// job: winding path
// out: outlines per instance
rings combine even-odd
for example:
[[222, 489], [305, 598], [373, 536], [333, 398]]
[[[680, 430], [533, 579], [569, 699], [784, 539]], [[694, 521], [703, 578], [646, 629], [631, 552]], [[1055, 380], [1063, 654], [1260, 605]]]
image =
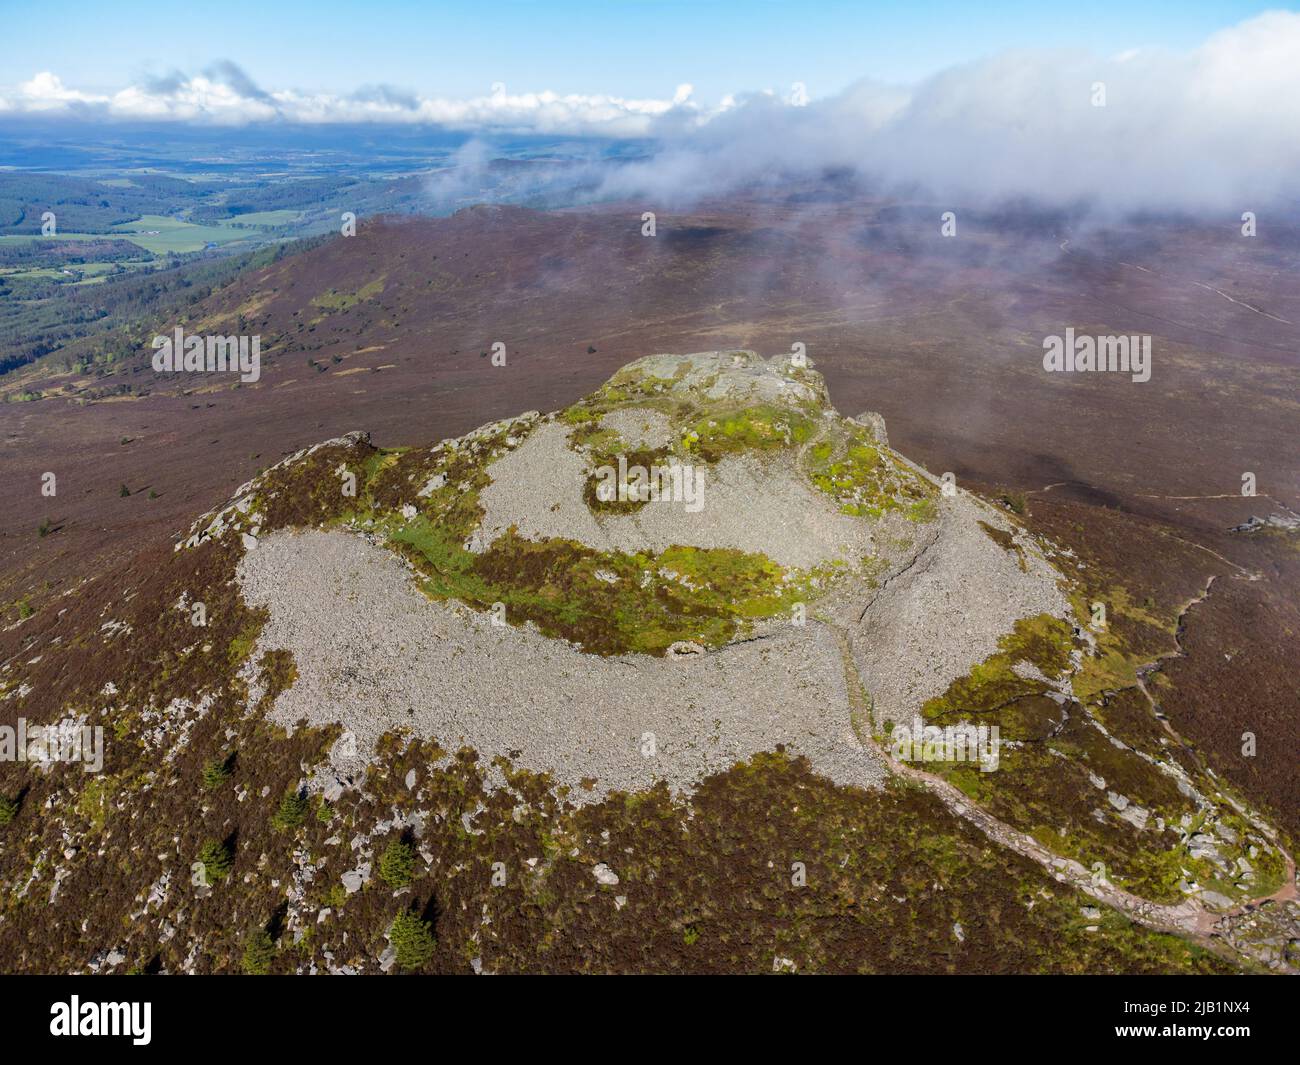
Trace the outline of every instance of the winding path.
[[[1221, 921], [1269, 900], [1282, 900], [1296, 898], [1295, 864], [1283, 850], [1287, 868], [1285, 885], [1270, 896], [1249, 900], [1227, 912], [1213, 912], [1200, 902], [1190, 898], [1178, 904], [1160, 904], [1134, 895], [1093, 874], [1079, 862], [1056, 855], [1026, 833], [1014, 828], [977, 806], [948, 781], [897, 760], [868, 733], [855, 729], [861, 744], [882, 759], [888, 769], [900, 777], [921, 786], [941, 800], [952, 813], [974, 825], [995, 842], [1038, 864], [1056, 881], [1069, 884], [1094, 899], [1126, 914], [1133, 920], [1149, 928], [1195, 938], [1204, 945], [1211, 946], [1210, 938]], [[870, 719], [872, 709], [863, 695], [865, 689], [852, 653], [848, 633], [843, 627], [821, 618], [833, 634], [841, 655], [853, 717]], [[1208, 589], [1193, 602], [1201, 601]]]

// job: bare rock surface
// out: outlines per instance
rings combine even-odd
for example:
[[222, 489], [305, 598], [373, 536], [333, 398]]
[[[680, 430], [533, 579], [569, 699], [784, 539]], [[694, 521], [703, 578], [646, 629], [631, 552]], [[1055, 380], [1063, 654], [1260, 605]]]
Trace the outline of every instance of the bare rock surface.
[[[1020, 619], [1037, 615], [1072, 616], [1054, 567], [1005, 513], [964, 492], [935, 493], [934, 512], [918, 521], [895, 510], [870, 519], [845, 510], [812, 483], [802, 465], [807, 448], [843, 421], [830, 405], [821, 377], [806, 363], [740, 351], [641, 358], [611, 378], [611, 385], [658, 397], [668, 394], [789, 407], [820, 423], [811, 439], [760, 453], [743, 450], [704, 467], [703, 505], [693, 512], [681, 500], [650, 502], [631, 514], [593, 513], [582, 494], [590, 460], [570, 439], [571, 426], [553, 416], [531, 417], [528, 436], [490, 463], [479, 500], [484, 515], [467, 546], [480, 552], [512, 528], [527, 539], [564, 538], [606, 551], [659, 552], [675, 544], [757, 551], [784, 567], [806, 569], [838, 559], [847, 563], [807, 609], [805, 625], [773, 617], [713, 651], [681, 641], [664, 657], [631, 654], [604, 658], [526, 626], [493, 625], [493, 615], [424, 596], [407, 564], [377, 541], [347, 530], [279, 532], [256, 540], [240, 563], [238, 576], [246, 601], [270, 614], [252, 660], [275, 648], [292, 652], [298, 679], [273, 703], [272, 718], [283, 725], [339, 723], [355, 737], [355, 752], [336, 756], [337, 767], [355, 770], [385, 732], [404, 727], [451, 750], [465, 744], [490, 759], [518, 751], [517, 765], [549, 772], [581, 799], [666, 782], [680, 790], [757, 753], [783, 744], [835, 782], [871, 786], [883, 780], [884, 767], [856, 736], [845, 665], [867, 689], [877, 718], [902, 722], [989, 656]], [[676, 428], [660, 411], [634, 403], [603, 415], [602, 423], [631, 447], [661, 445]], [[884, 420], [868, 413], [860, 418], [884, 449]], [[898, 464], [935, 483], [928, 473], [896, 456]]]
[[[663, 779], [679, 790], [754, 753], [785, 744], [834, 781], [869, 786], [883, 780], [883, 766], [853, 736], [841, 659], [831, 634], [821, 625], [776, 624], [768, 634], [709, 653], [662, 659], [645, 656], [597, 657], [527, 628], [493, 627], [489, 615], [430, 601], [417, 590], [404, 564], [382, 548], [345, 531], [273, 533], [244, 557], [238, 571], [244, 597], [270, 613], [258, 649], [287, 648], [299, 670], [295, 684], [277, 698], [270, 717], [287, 728], [304, 719], [315, 726], [339, 722], [354, 735], [363, 758], [384, 732], [403, 726], [448, 748], [470, 745], [487, 759], [518, 750], [517, 764], [553, 773], [557, 781], [574, 786], [576, 799], [597, 798], [611, 789], [641, 789]], [[584, 778], [596, 778], [592, 791], [580, 787]]]
[[663, 412], [643, 408], [613, 410], [602, 417], [601, 426], [618, 434], [632, 448], [658, 449], [668, 446], [673, 440], [672, 422]]
[[1001, 513], [965, 492], [940, 499], [938, 527], [930, 530], [912, 558], [887, 579], [861, 616], [852, 638], [856, 662], [881, 718], [906, 723], [926, 700], [942, 694], [948, 686], [998, 650], [998, 639], [1012, 631], [1017, 620], [1045, 613], [1067, 619], [1072, 617], [1070, 605], [1058, 584], [1058, 573], [1025, 536], [1022, 557], [999, 546], [980, 528], [979, 521], [1012, 530]]
[[809, 568], [836, 559], [855, 561], [872, 552], [872, 535], [867, 522], [839, 512], [830, 500], [807, 484], [790, 462], [743, 455], [697, 469], [704, 478], [699, 510], [691, 512], [685, 502], [670, 499], [648, 503], [635, 513], [594, 516], [581, 495], [588, 470], [585, 459], [569, 447], [567, 427], [555, 422], [538, 426], [520, 446], [497, 460], [488, 470], [494, 482], [480, 494], [485, 513], [477, 541], [485, 547], [513, 526], [526, 538], [566, 537], [600, 550], [659, 552], [675, 544], [712, 548], [732, 548], [766, 555], [785, 567]]

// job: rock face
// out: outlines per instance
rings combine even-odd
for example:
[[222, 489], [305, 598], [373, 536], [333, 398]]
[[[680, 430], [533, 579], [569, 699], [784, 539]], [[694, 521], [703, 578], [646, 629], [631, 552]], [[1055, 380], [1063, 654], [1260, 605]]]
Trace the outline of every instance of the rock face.
[[484, 547], [513, 527], [527, 539], [566, 538], [600, 550], [659, 553], [676, 544], [735, 549], [762, 554], [786, 567], [809, 568], [832, 561], [859, 558], [873, 551], [869, 524], [841, 512], [790, 464], [771, 463], [749, 454], [730, 456], [713, 465], [684, 467], [698, 472], [701, 500], [699, 510], [688, 510], [686, 504], [644, 506], [632, 514], [594, 514], [584, 500], [582, 490], [591, 468], [588, 459], [568, 445], [569, 428], [559, 422], [540, 425], [519, 447], [493, 464], [490, 472], [494, 482], [480, 495], [485, 511], [479, 544]]
[[[248, 551], [237, 572], [245, 600], [270, 614], [256, 651], [290, 651], [297, 681], [277, 697], [270, 714], [284, 725], [341, 723], [357, 742], [339, 748], [337, 768], [355, 771], [383, 733], [401, 725], [451, 748], [464, 743], [489, 757], [518, 751], [518, 763], [571, 785], [580, 799], [665, 781], [680, 789], [757, 752], [785, 744], [834, 781], [872, 787], [883, 779], [885, 767], [861, 731], [903, 720], [994, 651], [1019, 619], [1041, 614], [1070, 617], [1055, 570], [1026, 537], [1014, 553], [988, 531], [1013, 541], [1020, 533], [1004, 513], [960, 491], [945, 495], [935, 478], [888, 449], [882, 418], [848, 419], [837, 413], [812, 365], [740, 351], [642, 358], [616, 373], [602, 389], [562, 412], [507, 421], [390, 461], [363, 494], [369, 506], [346, 527], [270, 535]], [[860, 684], [868, 689], [877, 720], [863, 720]], [[638, 467], [656, 491], [634, 483]]]
[[883, 446], [888, 446], [888, 438], [885, 420], [880, 413], [872, 411], [859, 413], [854, 420], [869, 429], [874, 439]]

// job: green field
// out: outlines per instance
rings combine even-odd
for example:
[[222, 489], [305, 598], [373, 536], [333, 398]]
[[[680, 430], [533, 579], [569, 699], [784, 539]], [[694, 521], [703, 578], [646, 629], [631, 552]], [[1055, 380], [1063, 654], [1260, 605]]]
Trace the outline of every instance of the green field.
[[288, 209], [281, 209], [241, 214], [228, 220], [224, 223], [232, 226], [279, 227], [297, 222], [301, 217], [302, 212]]
[[220, 244], [248, 238], [246, 234], [226, 226], [196, 225], [172, 218], [155, 215], [144, 215], [140, 219], [113, 227], [113, 233], [126, 239], [155, 254], [180, 253], [200, 250], [208, 243]]
[[[119, 235], [112, 233], [96, 233], [70, 232], [68, 233], [58, 233], [51, 237], [47, 237], [36, 234], [12, 234], [0, 235], [0, 243], [29, 243], [44, 240], [64, 240], [97, 241], [116, 239]], [[121, 239], [130, 239], [125, 237]]]
[[97, 261], [72, 264], [65, 267], [40, 267], [24, 268], [0, 267], [0, 278], [22, 281], [53, 281], [68, 285], [87, 285], [101, 283], [111, 276], [153, 265], [153, 261], [136, 262], [126, 261], [120, 263]]
[[270, 230], [293, 224], [301, 218], [301, 212], [287, 209], [250, 213], [231, 220], [207, 224], [195, 224], [179, 218], [155, 214], [143, 214], [140, 218], [115, 225], [107, 232], [61, 231], [50, 237], [33, 234], [0, 234], [0, 245], [54, 240], [64, 242], [118, 240], [128, 241], [156, 258], [143, 262], [94, 261], [83, 263], [27, 265], [15, 264], [0, 267], [0, 277], [15, 282], [54, 282], [62, 285], [81, 286], [98, 284], [124, 271], [128, 272], [158, 263], [158, 259], [170, 253], [182, 254], [200, 251], [209, 246], [250, 246], [268, 239]]
[[72, 281], [71, 276], [64, 273], [58, 268], [41, 267], [28, 269], [0, 269], [0, 277], [8, 277], [25, 280], [43, 280]]
[[[59, 232], [52, 237], [25, 234], [0, 236], [0, 242], [30, 242], [38, 240], [89, 240], [122, 239], [127, 240], [156, 255], [163, 255], [171, 252], [182, 253], [200, 250], [209, 243], [222, 244], [251, 239], [253, 234], [223, 225], [197, 225], [172, 218], [154, 215], [144, 215], [140, 219], [115, 226], [107, 233]], [[282, 212], [267, 212], [275, 215]]]

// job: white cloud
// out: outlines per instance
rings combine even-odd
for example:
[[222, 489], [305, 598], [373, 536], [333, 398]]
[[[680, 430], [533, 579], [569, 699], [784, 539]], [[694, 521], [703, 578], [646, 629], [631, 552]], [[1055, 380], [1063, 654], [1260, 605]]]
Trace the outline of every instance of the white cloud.
[[468, 98], [418, 97], [385, 88], [344, 96], [286, 90], [262, 91], [233, 63], [221, 62], [201, 74], [160, 79], [157, 83], [132, 85], [106, 96], [68, 89], [57, 74], [45, 70], [9, 92], [0, 90], [0, 111], [77, 115], [95, 114], [114, 119], [159, 120], [234, 125], [273, 121], [309, 124], [369, 122], [430, 123], [457, 129], [600, 135], [619, 137], [646, 135], [655, 119], [676, 108], [690, 108], [691, 85], [680, 85], [669, 99], [635, 99], [606, 94], [559, 94], [551, 91], [512, 93], [498, 85], [490, 95]]
[[[756, 181], [841, 167], [894, 188], [924, 187], [931, 196], [957, 204], [997, 202], [1022, 197], [1059, 204], [1088, 202], [1118, 208], [1245, 210], [1300, 195], [1300, 15], [1272, 11], [1214, 35], [1189, 54], [1144, 49], [1105, 59], [1069, 50], [1010, 52], [944, 71], [913, 87], [898, 88], [862, 81], [837, 96], [794, 108], [766, 94], [751, 95], [666, 140], [658, 158], [610, 173], [605, 192], [685, 201]], [[1094, 84], [1105, 85], [1105, 107], [1093, 106]]]
[[49, 72], [40, 72], [28, 81], [19, 85], [16, 99], [9, 101], [11, 107], [18, 110], [41, 111], [61, 110], [72, 104], [104, 104], [108, 97], [80, 92], [65, 87], [60, 78]]
[[[515, 93], [498, 84], [489, 95], [467, 98], [419, 97], [381, 86], [344, 96], [280, 89], [265, 92], [231, 62], [216, 63], [202, 74], [162, 79], [103, 96], [68, 88], [54, 72], [44, 72], [0, 95], [0, 112], [233, 124], [275, 121], [312, 124], [355, 122], [429, 124], [486, 134], [511, 132], [658, 138], [663, 148], [652, 162], [612, 170], [606, 192], [690, 198], [760, 179], [839, 166], [893, 185], [922, 185], [938, 197], [964, 202], [1027, 196], [1059, 203], [1094, 200], [1120, 207], [1237, 206], [1240, 211], [1300, 190], [1300, 13], [1269, 12], [1212, 35], [1199, 48], [1183, 53], [1139, 49], [1104, 58], [1070, 50], [1011, 52], [952, 68], [906, 89], [863, 81], [833, 97], [804, 102], [800, 93], [731, 93], [712, 109], [694, 101], [690, 84], [679, 85], [669, 98], [634, 99], [606, 94]], [[1092, 106], [1095, 82], [1105, 83], [1106, 107]]]

